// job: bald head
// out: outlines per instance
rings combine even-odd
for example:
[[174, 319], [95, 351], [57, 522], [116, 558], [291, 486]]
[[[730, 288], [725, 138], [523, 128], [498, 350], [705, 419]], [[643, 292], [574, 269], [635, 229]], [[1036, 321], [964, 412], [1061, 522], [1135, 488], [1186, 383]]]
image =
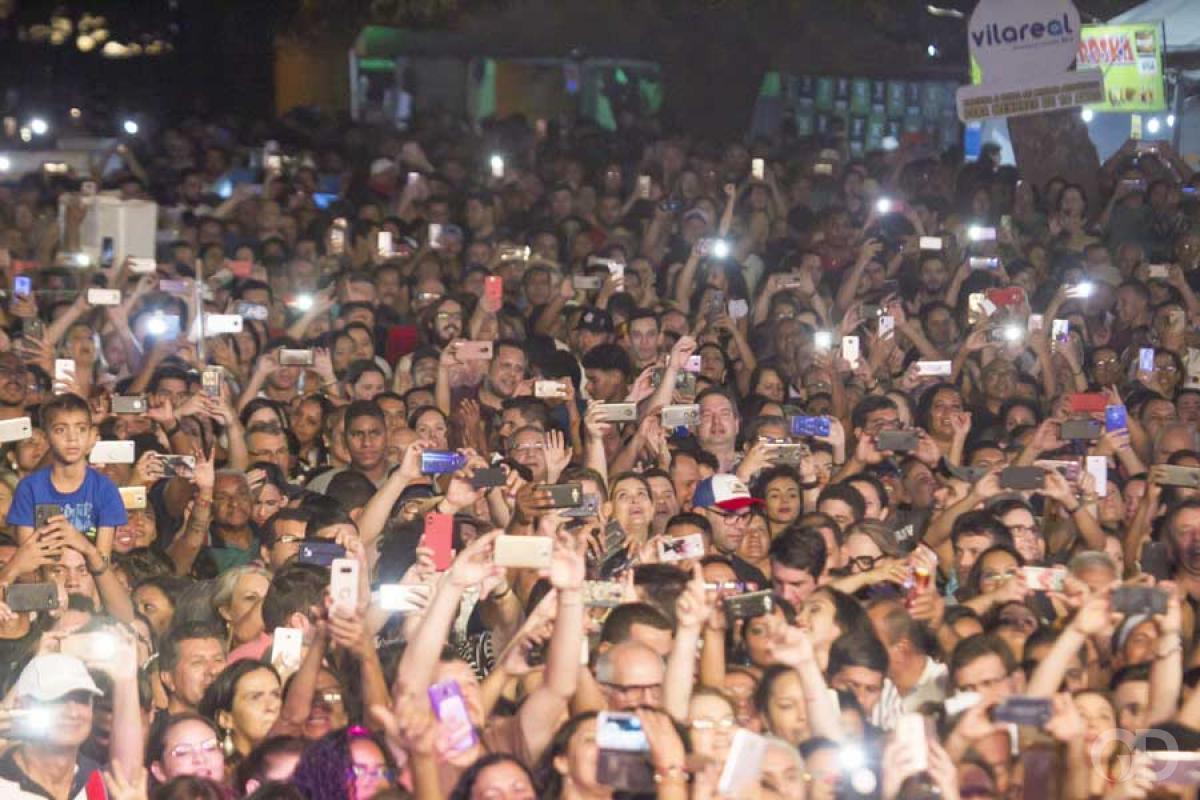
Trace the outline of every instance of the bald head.
[[661, 706], [662, 686], [666, 667], [661, 656], [649, 647], [633, 639], [615, 645], [601, 653], [596, 663], [596, 677], [604, 692], [610, 710], [633, 710], [641, 706]]

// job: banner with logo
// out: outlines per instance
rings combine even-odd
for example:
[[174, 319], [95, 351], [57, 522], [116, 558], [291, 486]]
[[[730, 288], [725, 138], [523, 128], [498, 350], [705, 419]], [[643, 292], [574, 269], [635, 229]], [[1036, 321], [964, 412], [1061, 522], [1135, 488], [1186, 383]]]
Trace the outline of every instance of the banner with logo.
[[1077, 71], [1071, 70], [1079, 47], [1081, 25], [1078, 11], [1070, 0], [980, 0], [969, 20], [968, 35], [972, 77], [979, 84], [961, 87], [957, 93], [958, 114], [963, 123], [1038, 113], [1100, 102], [1104, 99], [1102, 75], [1095, 70]]
[[1165, 110], [1167, 106], [1162, 59], [1163, 27], [1161, 22], [1118, 25], [1086, 25], [1082, 27], [1077, 58], [1077, 70], [1096, 69], [1103, 75], [1105, 101], [1088, 106], [1098, 111], [1136, 112]]

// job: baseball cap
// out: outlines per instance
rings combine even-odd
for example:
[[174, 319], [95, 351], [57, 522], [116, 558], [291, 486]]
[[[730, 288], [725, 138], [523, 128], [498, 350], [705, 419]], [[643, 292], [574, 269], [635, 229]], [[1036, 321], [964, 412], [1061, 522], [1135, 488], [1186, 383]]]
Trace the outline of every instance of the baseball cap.
[[716, 507], [726, 511], [738, 510], [748, 506], [761, 504], [761, 501], [751, 496], [746, 486], [737, 476], [730, 474], [716, 474], [699, 482], [694, 490], [693, 503], [694, 508]]
[[685, 222], [692, 218], [698, 218], [707, 225], [711, 225], [711, 219], [707, 211], [701, 208], [693, 208], [684, 213], [682, 220]]
[[577, 330], [586, 330], [601, 333], [613, 333], [615, 329], [611, 315], [606, 310], [590, 308], [583, 312], [576, 326]]
[[19, 698], [31, 698], [40, 702], [51, 702], [56, 701], [73, 692], [86, 691], [99, 697], [103, 694], [89, 674], [83, 662], [74, 656], [58, 653], [50, 653], [34, 657], [21, 673], [16, 686], [16, 693]]

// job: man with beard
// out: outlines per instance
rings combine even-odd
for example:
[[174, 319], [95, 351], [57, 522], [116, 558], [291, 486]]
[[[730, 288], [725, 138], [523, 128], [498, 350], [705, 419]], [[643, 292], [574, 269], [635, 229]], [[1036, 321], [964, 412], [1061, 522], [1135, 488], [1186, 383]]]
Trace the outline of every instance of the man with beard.
[[29, 371], [21, 359], [11, 352], [0, 353], [0, 421], [25, 416], [25, 402], [30, 378]]
[[920, 304], [942, 300], [945, 294], [948, 278], [948, 273], [940, 251], [925, 251], [920, 259], [918, 271], [920, 283], [917, 299]]
[[[519, 384], [525, 377], [528, 364], [528, 358], [521, 343], [514, 340], [498, 340], [493, 349], [493, 357], [483, 381], [478, 390], [479, 403], [495, 411], [499, 411], [504, 401], [513, 396]], [[439, 379], [443, 368], [439, 363]]]
[[426, 332], [429, 341], [440, 349], [444, 349], [449, 343], [462, 335], [464, 327], [464, 311], [462, 306], [456, 299], [446, 297], [436, 303], [434, 312], [427, 325]]

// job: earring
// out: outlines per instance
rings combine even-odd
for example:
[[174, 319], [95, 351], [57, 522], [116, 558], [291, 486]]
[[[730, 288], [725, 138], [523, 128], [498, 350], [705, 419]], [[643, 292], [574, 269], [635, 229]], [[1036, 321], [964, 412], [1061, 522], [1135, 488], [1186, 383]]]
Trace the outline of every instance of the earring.
[[221, 742], [222, 750], [226, 759], [229, 759], [236, 755], [236, 750], [232, 735], [231, 729], [223, 729], [223, 737]]

